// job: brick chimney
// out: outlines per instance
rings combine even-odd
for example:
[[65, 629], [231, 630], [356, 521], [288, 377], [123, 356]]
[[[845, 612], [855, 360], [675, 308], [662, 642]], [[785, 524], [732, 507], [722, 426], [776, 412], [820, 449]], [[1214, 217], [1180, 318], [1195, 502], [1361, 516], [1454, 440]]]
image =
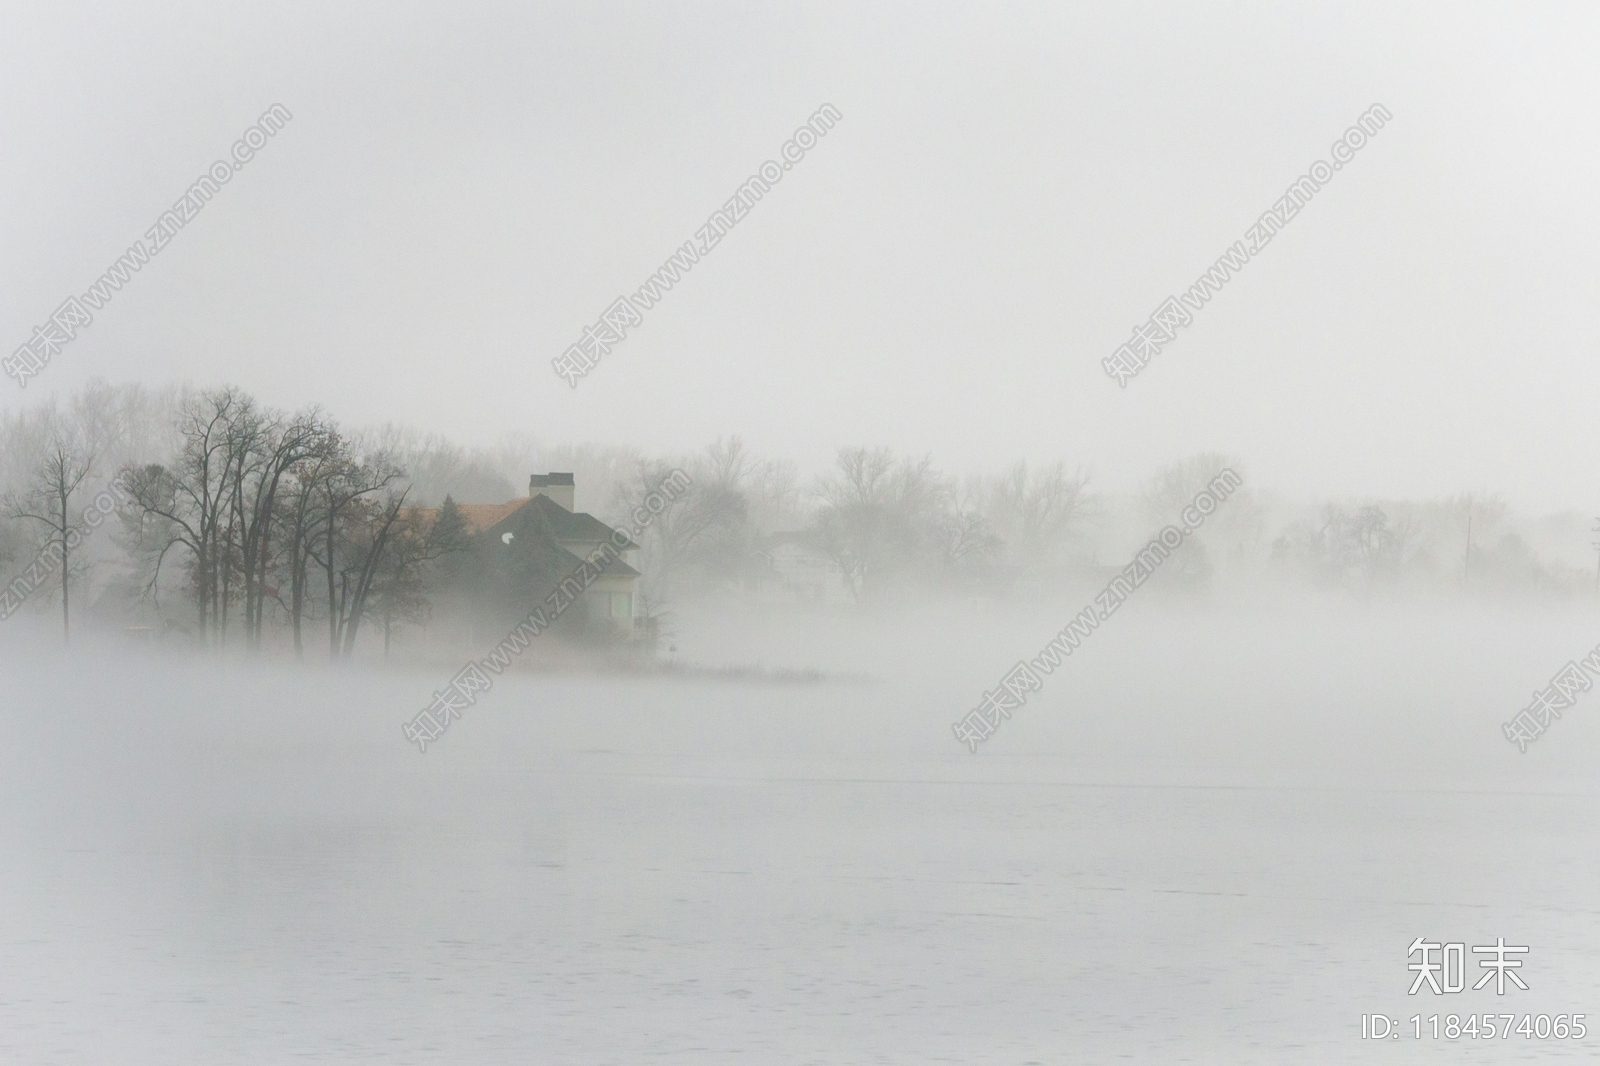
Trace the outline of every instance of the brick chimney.
[[572, 473], [552, 472], [544, 475], [535, 474], [530, 477], [529, 497], [545, 496], [569, 512], [575, 511], [575, 479]]

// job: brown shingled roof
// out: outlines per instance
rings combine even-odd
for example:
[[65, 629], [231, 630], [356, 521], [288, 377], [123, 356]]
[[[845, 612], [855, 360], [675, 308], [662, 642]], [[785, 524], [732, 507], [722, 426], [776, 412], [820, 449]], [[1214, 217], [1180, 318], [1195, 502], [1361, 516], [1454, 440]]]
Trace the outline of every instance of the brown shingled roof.
[[491, 528], [506, 519], [527, 504], [528, 500], [525, 498], [513, 500], [502, 504], [458, 504], [457, 506], [467, 532], [476, 533]]
[[[474, 534], [493, 527], [527, 504], [527, 498], [500, 504], [458, 504], [457, 508], [461, 516], [465, 530], [468, 534]], [[438, 508], [413, 508], [407, 510], [419, 516], [422, 522], [430, 528], [437, 518]]]

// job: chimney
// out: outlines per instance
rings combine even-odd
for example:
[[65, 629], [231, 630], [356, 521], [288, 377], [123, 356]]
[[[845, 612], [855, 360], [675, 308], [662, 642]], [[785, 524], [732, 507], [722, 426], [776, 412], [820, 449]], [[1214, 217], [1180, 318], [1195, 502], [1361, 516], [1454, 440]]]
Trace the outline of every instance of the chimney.
[[535, 474], [530, 477], [529, 497], [545, 496], [569, 512], [575, 511], [575, 481], [573, 473], [563, 473], [554, 472], [541, 475]]

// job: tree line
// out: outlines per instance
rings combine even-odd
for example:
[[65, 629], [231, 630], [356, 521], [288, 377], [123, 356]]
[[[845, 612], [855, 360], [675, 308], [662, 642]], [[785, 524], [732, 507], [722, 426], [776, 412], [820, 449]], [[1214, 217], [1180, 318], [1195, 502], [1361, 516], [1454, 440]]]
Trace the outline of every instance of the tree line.
[[[472, 568], [476, 545], [454, 501], [498, 504], [523, 495], [528, 472], [566, 470], [576, 473], [583, 507], [616, 526], [674, 467], [689, 471], [693, 482], [644, 536], [637, 599], [644, 615], [658, 615], [685, 598], [755, 587], [771, 576], [776, 545], [786, 544], [825, 562], [847, 601], [864, 603], [920, 590], [996, 596], [1049, 590], [1123, 564], [1122, 552], [1159, 527], [1233, 459], [1209, 453], [1166, 465], [1130, 495], [1095, 492], [1082, 466], [1018, 463], [1001, 472], [954, 475], [939, 470], [930, 458], [859, 446], [839, 449], [829, 468], [807, 479], [792, 462], [757, 458], [735, 437], [718, 440], [694, 455], [657, 457], [610, 445], [542, 447], [530, 436], [473, 449], [394, 425], [353, 433], [317, 407], [291, 413], [272, 409], [237, 388], [153, 390], [95, 382], [64, 400], [0, 414], [0, 566], [11, 575], [41, 573], [31, 562], [48, 555], [50, 588], [66, 635], [85, 606], [117, 597], [122, 617], [156, 617], [204, 647], [260, 649], [271, 631], [297, 654], [349, 658], [366, 638], [389, 647], [398, 631], [425, 623], [441, 600], [459, 610], [513, 611], [522, 583], [552, 578], [561, 553], [547, 549]], [[1361, 501], [1295, 504], [1247, 489], [1234, 496], [1162, 567], [1162, 581], [1200, 589], [1233, 583], [1372, 592], [1393, 587], [1568, 595], [1597, 586], [1596, 569], [1578, 564], [1591, 533], [1578, 515], [1522, 521], [1493, 493], [1426, 501]], [[85, 504], [115, 485], [116, 522], [86, 521]], [[12, 579], [1, 614], [40, 581]], [[1552, 544], [1570, 547], [1560, 559], [1540, 554]]]
[[[83, 404], [35, 422], [8, 425], [8, 445], [31, 434], [43, 453], [4, 499], [10, 517], [36, 521], [62, 542], [73, 527], [72, 500], [109, 477], [118, 486], [121, 551], [142, 596], [156, 602], [175, 586], [190, 605], [193, 639], [203, 646], [260, 648], [271, 608], [288, 625], [296, 655], [303, 655], [321, 627], [332, 660], [350, 656], [365, 625], [378, 624], [388, 641], [395, 627], [418, 620], [425, 609], [422, 587], [428, 564], [464, 546], [463, 524], [453, 505], [427, 525], [406, 505], [410, 490], [404, 471], [381, 449], [367, 449], [317, 408], [290, 415], [264, 406], [237, 388], [185, 392], [152, 406], [170, 418], [169, 454], [162, 462], [120, 457], [130, 426], [97, 424]], [[72, 584], [86, 569], [68, 558], [59, 573], [64, 628], [68, 626]], [[14, 536], [5, 543], [8, 562], [18, 556]]]

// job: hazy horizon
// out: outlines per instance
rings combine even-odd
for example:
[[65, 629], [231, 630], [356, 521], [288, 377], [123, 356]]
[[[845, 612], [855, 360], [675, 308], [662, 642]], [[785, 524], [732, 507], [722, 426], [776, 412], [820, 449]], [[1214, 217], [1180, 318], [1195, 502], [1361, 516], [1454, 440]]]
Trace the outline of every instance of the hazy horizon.
[[[1119, 488], [1171, 456], [1214, 450], [1239, 457], [1259, 484], [1318, 497], [1499, 490], [1529, 509], [1600, 511], [1600, 487], [1587, 469], [1585, 397], [1600, 380], [1578, 328], [1597, 211], [1577, 186], [1597, 154], [1583, 108], [1600, 76], [1590, 60], [1600, 13], [1580, 5], [1244, 7], [1217, 10], [1111, 5], [993, 9], [843, 5], [756, 11], [721, 5], [434, 8], [350, 5], [202, 14], [187, 9], [66, 7], [15, 18], [0, 51], [8, 108], [0, 131], [21, 165], [0, 172], [0, 235], [11, 249], [0, 328], [8, 354], [69, 295], [83, 291], [274, 103], [292, 118], [26, 389], [0, 388], [4, 408], [90, 379], [237, 383], [280, 408], [321, 402], [354, 424], [397, 420], [475, 442], [514, 432], [679, 451], [736, 431], [757, 451], [820, 467], [836, 442], [882, 444], [957, 468], [1064, 455]], [[1164, 298], [1185, 289], [1374, 103], [1395, 116], [1124, 391], [1099, 365]], [[622, 292], [633, 292], [823, 103], [844, 116], [576, 390], [549, 365]]]

